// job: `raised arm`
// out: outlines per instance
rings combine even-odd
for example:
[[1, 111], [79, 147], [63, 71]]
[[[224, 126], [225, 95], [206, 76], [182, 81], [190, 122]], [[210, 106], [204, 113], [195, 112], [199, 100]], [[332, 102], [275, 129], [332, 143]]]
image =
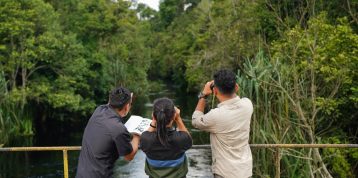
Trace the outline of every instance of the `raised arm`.
[[210, 132], [214, 132], [214, 128], [213, 127], [215, 124], [214, 117], [215, 113], [212, 109], [209, 113], [205, 114], [204, 113], [205, 108], [206, 104], [206, 97], [213, 93], [210, 87], [213, 83], [215, 81], [211, 81], [206, 83], [203, 90], [199, 96], [199, 100], [195, 110], [192, 117], [192, 124], [194, 127], [199, 129], [202, 130]]
[[187, 132], [190, 136], [190, 134], [185, 125], [180, 115], [180, 108], [179, 110], [176, 106], [175, 108], [176, 112], [174, 120], [177, 126], [178, 131], [180, 131]]

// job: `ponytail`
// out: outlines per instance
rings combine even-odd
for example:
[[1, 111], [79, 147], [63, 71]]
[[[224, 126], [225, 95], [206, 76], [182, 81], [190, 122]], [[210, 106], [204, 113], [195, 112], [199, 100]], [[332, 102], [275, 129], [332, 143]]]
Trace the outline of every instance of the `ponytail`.
[[166, 121], [165, 117], [165, 113], [161, 111], [159, 111], [157, 115], [157, 125], [156, 134], [158, 139], [163, 146], [167, 147], [169, 145], [168, 141], [167, 130], [166, 124], [167, 125], [165, 121]]
[[174, 104], [171, 99], [165, 98], [161, 98], [154, 101], [153, 110], [153, 116], [155, 117], [157, 126], [156, 127], [156, 135], [159, 141], [163, 146], [168, 147], [169, 145], [168, 137], [167, 132], [168, 130], [167, 125], [174, 119], [175, 111]]

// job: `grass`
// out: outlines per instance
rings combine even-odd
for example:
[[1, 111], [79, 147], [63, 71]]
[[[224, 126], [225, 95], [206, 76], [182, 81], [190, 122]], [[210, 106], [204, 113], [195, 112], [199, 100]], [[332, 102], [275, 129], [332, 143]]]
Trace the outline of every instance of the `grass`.
[[[298, 119], [292, 111], [289, 99], [283, 91], [272, 85], [272, 79], [279, 83], [280, 81], [283, 86], [285, 81], [276, 73], [280, 66], [274, 66], [261, 52], [257, 54], [254, 60], [247, 60], [245, 61], [243, 70], [239, 70], [237, 76], [240, 89], [240, 96], [249, 98], [253, 101], [254, 107], [254, 112], [251, 125], [251, 143], [306, 143], [306, 140], [304, 130], [300, 125]], [[308, 154], [309, 150], [299, 149], [285, 149], [281, 151], [281, 177], [310, 177], [309, 172], [309, 158]], [[271, 177], [275, 176], [274, 153], [275, 150], [265, 149], [253, 149], [254, 167], [254, 175], [261, 177]]]
[[2, 100], [0, 100], [0, 147], [6, 145], [9, 141], [11, 137], [18, 136], [29, 136], [34, 134], [33, 131], [32, 121], [31, 117], [23, 111], [19, 110], [15, 103], [10, 102], [8, 99], [7, 84], [3, 73], [0, 73], [0, 96]]

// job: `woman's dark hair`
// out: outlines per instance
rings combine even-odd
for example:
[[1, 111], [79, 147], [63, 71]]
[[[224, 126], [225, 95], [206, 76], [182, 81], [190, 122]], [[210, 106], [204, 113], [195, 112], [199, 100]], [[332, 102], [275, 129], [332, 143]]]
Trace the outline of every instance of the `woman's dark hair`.
[[235, 93], [236, 77], [235, 73], [229, 70], [220, 70], [214, 74], [214, 85], [218, 88], [221, 93], [226, 94], [231, 94]]
[[109, 105], [114, 108], [116, 109], [120, 109], [121, 110], [129, 101], [130, 103], [131, 95], [131, 94], [129, 90], [123, 87], [117, 87], [110, 92], [109, 97]]
[[167, 125], [174, 119], [175, 111], [175, 107], [173, 101], [167, 98], [159, 98], [154, 101], [153, 110], [153, 116], [155, 117], [156, 121], [156, 133], [157, 137], [162, 145], [164, 146], [168, 146], [169, 145], [168, 141], [167, 130], [168, 130]]

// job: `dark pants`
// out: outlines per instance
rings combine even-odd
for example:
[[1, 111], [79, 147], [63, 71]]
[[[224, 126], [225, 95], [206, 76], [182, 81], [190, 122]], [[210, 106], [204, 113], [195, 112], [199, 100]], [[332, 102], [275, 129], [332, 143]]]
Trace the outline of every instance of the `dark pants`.
[[[152, 178], [154, 177], [150, 177], [148, 178]], [[183, 177], [181, 178], [185, 178], [187, 177]]]

